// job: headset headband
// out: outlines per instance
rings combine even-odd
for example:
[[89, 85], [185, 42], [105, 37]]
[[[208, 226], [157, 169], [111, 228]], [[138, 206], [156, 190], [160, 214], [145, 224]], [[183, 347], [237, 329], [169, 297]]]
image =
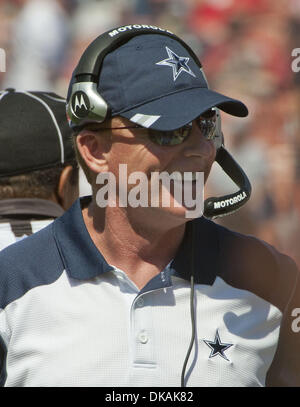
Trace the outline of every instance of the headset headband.
[[[134, 37], [139, 35], [152, 34], [164, 35], [172, 38], [183, 45], [191, 55], [200, 68], [202, 68], [201, 63], [192, 49], [181, 39], [169, 31], [156, 27], [150, 28], [145, 27], [145, 25], [139, 25], [135, 24], [116, 28], [106, 32], [97, 37], [87, 48], [84, 52], [74, 72], [74, 76], [77, 83], [83, 79], [95, 82], [99, 78], [103, 61], [106, 55], [122, 45]], [[84, 78], [81, 76], [87, 76]]]

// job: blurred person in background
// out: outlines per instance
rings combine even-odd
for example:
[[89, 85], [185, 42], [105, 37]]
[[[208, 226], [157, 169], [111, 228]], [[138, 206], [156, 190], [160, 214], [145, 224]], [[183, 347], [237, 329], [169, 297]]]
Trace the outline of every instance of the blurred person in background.
[[67, 55], [67, 51], [70, 39], [70, 27], [69, 14], [72, 10], [73, 0], [19, 0], [15, 3], [21, 8], [16, 16], [11, 31], [11, 50], [7, 66], [7, 73], [2, 83], [2, 87], [13, 87], [17, 89], [42, 89], [46, 91], [51, 91], [63, 64], [64, 60]]
[[78, 196], [78, 171], [73, 150], [71, 136], [65, 113], [65, 99], [53, 93], [41, 92], [25, 92], [8, 89], [0, 93], [0, 234], [0, 250], [12, 243], [34, 233], [44, 227], [63, 214]]

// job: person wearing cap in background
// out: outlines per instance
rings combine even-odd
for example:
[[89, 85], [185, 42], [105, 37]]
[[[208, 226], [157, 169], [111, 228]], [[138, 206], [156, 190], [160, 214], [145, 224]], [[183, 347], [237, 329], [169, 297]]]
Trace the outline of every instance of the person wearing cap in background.
[[78, 196], [78, 171], [71, 136], [71, 132], [65, 114], [65, 99], [53, 93], [16, 91], [12, 89], [8, 89], [0, 93], [0, 233], [0, 250], [9, 245], [37, 231], [46, 226], [56, 218], [62, 215], [71, 205]]
[[[206, 218], [221, 213], [214, 207], [210, 216], [200, 216], [192, 220], [187, 215], [188, 204], [175, 205], [175, 189], [182, 179], [167, 192], [171, 204], [163, 206], [162, 193], [158, 194], [158, 204], [135, 205], [123, 202], [123, 193], [128, 187], [127, 199], [134, 191], [135, 186], [120, 170], [120, 164], [126, 165], [128, 175], [145, 175], [146, 191], [150, 191], [152, 173], [193, 173], [186, 186], [194, 192], [197, 173], [204, 173], [205, 182], [215, 159], [220, 163], [219, 152], [227, 159], [222, 164], [241, 187], [246, 177], [221, 145], [220, 120], [218, 108], [229, 114], [242, 117], [247, 115], [247, 108], [242, 102], [225, 96], [209, 89], [200, 63], [192, 50], [175, 35], [157, 27], [134, 25], [111, 30], [96, 39], [84, 53], [75, 70], [69, 87], [67, 110], [70, 125], [73, 129], [77, 156], [92, 186], [93, 194], [77, 200], [67, 212], [46, 228], [0, 253], [0, 332], [2, 355], [2, 383], [6, 386], [203, 386], [272, 386], [299, 385], [299, 336], [292, 329], [291, 310], [298, 305], [299, 289], [299, 273], [293, 260], [259, 239], [233, 232]], [[227, 204], [236, 210], [249, 191], [249, 186], [233, 198], [216, 201], [225, 215]], [[104, 173], [112, 176], [108, 181], [115, 179], [115, 194], [106, 203], [101, 184], [105, 186]], [[207, 205], [205, 215], [212, 208]]]

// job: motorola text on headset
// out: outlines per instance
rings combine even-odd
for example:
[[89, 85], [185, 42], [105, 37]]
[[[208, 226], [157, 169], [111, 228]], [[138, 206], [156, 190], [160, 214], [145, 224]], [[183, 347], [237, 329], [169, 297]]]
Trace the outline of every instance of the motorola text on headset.
[[[169, 31], [156, 27], [136, 24], [116, 28], [108, 31], [96, 38], [83, 53], [73, 74], [73, 83], [67, 98], [67, 116], [71, 127], [75, 129], [81, 127], [85, 124], [94, 122], [101, 123], [110, 117], [110, 108], [108, 104], [97, 90], [103, 60], [106, 55], [136, 36], [148, 34], [156, 34], [168, 36], [179, 42], [189, 53], [200, 68], [202, 68], [201, 62], [190, 47], [181, 39]], [[203, 215], [207, 218], [212, 219], [231, 214], [238, 210], [249, 200], [251, 193], [251, 185], [247, 175], [225, 148], [223, 134], [221, 128], [221, 118], [219, 110], [216, 106], [216, 135], [214, 141], [217, 152], [215, 160], [238, 187], [238, 191], [221, 197], [212, 197], [205, 200]], [[187, 364], [195, 339], [194, 289], [194, 279], [195, 271], [191, 261], [191, 285], [190, 308], [192, 327], [192, 333], [191, 340], [183, 366], [181, 376], [181, 386], [185, 386], [185, 372]], [[191, 249], [191, 259], [194, 259], [195, 241], [194, 237], [195, 231], [194, 222], [190, 221], [187, 225], [187, 231]]]

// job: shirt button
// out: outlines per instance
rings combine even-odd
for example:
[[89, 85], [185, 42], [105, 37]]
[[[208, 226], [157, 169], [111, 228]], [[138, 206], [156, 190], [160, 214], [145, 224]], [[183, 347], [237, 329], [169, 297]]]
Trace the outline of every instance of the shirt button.
[[136, 305], [139, 307], [143, 307], [144, 303], [144, 299], [140, 297], [136, 302]]
[[148, 336], [146, 332], [145, 331], [141, 331], [143, 332], [140, 332], [138, 337], [140, 342], [144, 344], [148, 342]]

